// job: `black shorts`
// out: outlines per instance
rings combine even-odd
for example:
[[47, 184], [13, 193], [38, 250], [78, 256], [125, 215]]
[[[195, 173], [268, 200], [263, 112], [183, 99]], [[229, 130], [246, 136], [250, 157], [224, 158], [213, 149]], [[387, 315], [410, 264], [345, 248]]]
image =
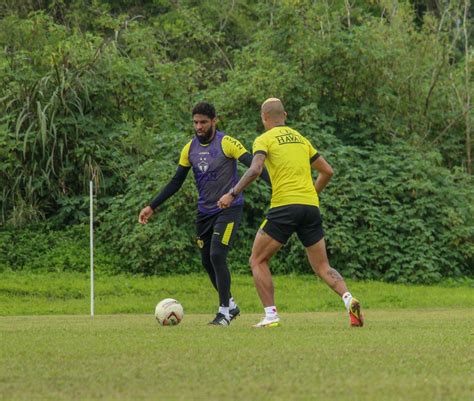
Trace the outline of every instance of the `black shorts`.
[[242, 218], [243, 212], [243, 205], [240, 205], [224, 209], [213, 215], [209, 215], [199, 212], [198, 211], [196, 222], [197, 242], [198, 248], [203, 248], [205, 243], [206, 244], [211, 241], [219, 243], [230, 248], [234, 240]]
[[292, 204], [273, 208], [269, 210], [263, 223], [260, 228], [271, 237], [280, 243], [285, 244], [291, 235], [296, 232], [300, 240], [306, 248], [318, 242], [324, 237], [324, 233], [322, 225], [322, 219], [318, 207], [309, 205]]

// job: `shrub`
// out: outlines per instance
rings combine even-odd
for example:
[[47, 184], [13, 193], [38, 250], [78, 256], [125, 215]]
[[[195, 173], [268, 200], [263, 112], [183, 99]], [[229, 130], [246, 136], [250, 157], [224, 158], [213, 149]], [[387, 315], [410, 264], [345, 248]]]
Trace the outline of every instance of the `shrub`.
[[[77, 225], [60, 230], [54, 229], [48, 224], [43, 223], [20, 230], [12, 228], [0, 231], [0, 269], [16, 271], [53, 271], [57, 272], [66, 271], [88, 272], [90, 268], [90, 258], [89, 227], [82, 225]], [[98, 272], [113, 274], [119, 271], [120, 262], [118, 257], [111, 252], [107, 253], [103, 244], [95, 242], [95, 268]]]

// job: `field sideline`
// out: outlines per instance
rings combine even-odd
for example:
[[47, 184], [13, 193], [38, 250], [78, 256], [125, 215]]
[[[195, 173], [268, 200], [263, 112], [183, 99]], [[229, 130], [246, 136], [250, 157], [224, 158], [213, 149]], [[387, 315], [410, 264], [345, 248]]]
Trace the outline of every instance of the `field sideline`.
[[[214, 311], [214, 295], [203, 275], [143, 278], [120, 276], [97, 278], [97, 315], [92, 319], [89, 315], [87, 275], [70, 273], [26, 274], [1, 273], [0, 278], [0, 400], [254, 400], [392, 401], [423, 400], [471, 401], [474, 392], [473, 375], [473, 289], [469, 286], [406, 286], [377, 283], [350, 282], [351, 290], [360, 297], [365, 306], [366, 328], [350, 329], [341, 301], [319, 281], [309, 276], [275, 277], [283, 327], [271, 329], [252, 329], [251, 325], [261, 317], [261, 310], [250, 276], [234, 276], [235, 293], [243, 310], [242, 315], [228, 328], [206, 326]], [[178, 327], [159, 327], [151, 312], [157, 301], [165, 296], [174, 296], [182, 301], [186, 311], [184, 321]]]

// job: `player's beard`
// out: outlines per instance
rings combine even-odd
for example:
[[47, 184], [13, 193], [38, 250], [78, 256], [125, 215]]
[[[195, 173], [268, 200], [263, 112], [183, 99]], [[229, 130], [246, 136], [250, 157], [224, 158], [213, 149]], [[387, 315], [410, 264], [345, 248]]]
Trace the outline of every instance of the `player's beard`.
[[214, 137], [214, 130], [212, 126], [205, 132], [206, 133], [199, 135], [196, 131], [195, 134], [197, 138], [201, 144], [207, 144], [212, 141], [212, 140]]

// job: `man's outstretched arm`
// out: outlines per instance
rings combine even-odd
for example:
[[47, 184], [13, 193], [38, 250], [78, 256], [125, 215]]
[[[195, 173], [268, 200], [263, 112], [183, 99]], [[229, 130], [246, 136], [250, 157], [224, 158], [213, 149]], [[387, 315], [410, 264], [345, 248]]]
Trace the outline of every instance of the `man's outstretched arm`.
[[179, 165], [177, 169], [175, 174], [168, 183], [152, 201], [150, 204], [142, 209], [139, 215], [139, 223], [146, 224], [156, 208], [163, 203], [170, 197], [176, 193], [182, 186], [191, 167], [186, 167]]
[[241, 178], [237, 184], [226, 194], [221, 197], [218, 202], [218, 206], [221, 208], [225, 208], [229, 207], [232, 202], [239, 193], [240, 193], [248, 186], [259, 177], [263, 170], [266, 157], [266, 154], [258, 152], [253, 157], [252, 162], [249, 168]]
[[[238, 160], [250, 169], [251, 165], [253, 159], [251, 154], [247, 152], [246, 151]], [[260, 175], [260, 178], [271, 187], [271, 183], [269, 175], [267, 170], [264, 166], [263, 169]]]

